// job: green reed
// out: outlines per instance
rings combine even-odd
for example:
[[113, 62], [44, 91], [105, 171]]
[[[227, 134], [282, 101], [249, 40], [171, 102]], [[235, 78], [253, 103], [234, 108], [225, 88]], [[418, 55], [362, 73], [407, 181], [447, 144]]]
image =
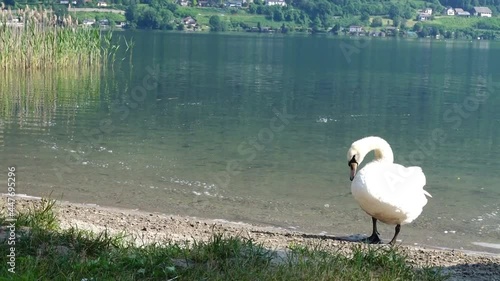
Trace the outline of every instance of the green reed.
[[[28, 7], [16, 11], [6, 10], [0, 12], [0, 67], [4, 69], [37, 69], [95, 67], [104, 66], [110, 58], [114, 59], [114, 55], [119, 47], [112, 44], [110, 35], [102, 35], [99, 28], [83, 27], [69, 16], [62, 18], [57, 17], [52, 10], [40, 9], [32, 9]], [[9, 20], [13, 18], [21, 18], [17, 24]]]

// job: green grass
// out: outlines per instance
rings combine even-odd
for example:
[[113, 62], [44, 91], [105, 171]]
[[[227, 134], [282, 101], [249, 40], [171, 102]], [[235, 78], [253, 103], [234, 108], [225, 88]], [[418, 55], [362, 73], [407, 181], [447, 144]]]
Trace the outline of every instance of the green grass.
[[178, 14], [182, 16], [190, 16], [195, 17], [199, 24], [208, 26], [210, 17], [214, 15], [219, 15], [222, 19], [232, 23], [242, 23], [255, 28], [260, 21], [262, 27], [271, 27], [276, 28], [281, 27], [283, 23], [292, 26], [297, 26], [292, 22], [277, 22], [267, 19], [265, 15], [253, 14], [247, 13], [245, 9], [238, 9], [236, 14], [231, 14], [231, 9], [213, 8], [214, 7], [206, 8], [179, 7], [176, 12]]
[[[337, 249], [324, 249], [318, 246], [309, 247], [298, 245], [290, 245], [285, 254], [279, 257], [278, 253], [265, 248], [252, 240], [240, 237], [230, 237], [215, 232], [209, 241], [196, 241], [192, 243], [175, 243], [169, 242], [138, 247], [128, 241], [123, 236], [112, 236], [105, 232], [97, 234], [76, 229], [60, 230], [53, 211], [55, 201], [45, 200], [43, 202], [17, 215], [16, 228], [19, 236], [16, 242], [16, 274], [9, 273], [5, 265], [0, 270], [0, 276], [4, 276], [2, 280], [174, 280], [412, 280], [445, 280], [446, 276], [441, 275], [439, 270], [428, 268], [415, 268], [407, 262], [405, 255], [396, 248], [390, 247], [370, 247], [354, 243], [346, 254]], [[2, 242], [0, 248], [1, 253], [9, 253], [9, 246]], [[7, 255], [1, 254], [0, 261], [4, 265], [8, 262]], [[2, 224], [7, 224], [5, 210], [0, 217]]]
[[483, 29], [500, 30], [500, 18], [496, 17], [488, 18], [484, 18], [471, 16], [470, 18], [465, 18], [453, 16], [438, 16], [433, 21], [425, 22], [425, 24], [430, 24], [441, 27], [449, 29], [463, 29], [468, 28]]

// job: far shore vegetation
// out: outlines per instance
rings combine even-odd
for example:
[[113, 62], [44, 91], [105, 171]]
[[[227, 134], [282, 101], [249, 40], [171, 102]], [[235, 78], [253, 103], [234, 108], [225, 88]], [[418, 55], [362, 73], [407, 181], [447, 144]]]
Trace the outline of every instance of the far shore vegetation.
[[378, 246], [373, 247], [355, 243], [348, 249], [338, 250], [326, 249], [295, 244], [288, 247], [285, 255], [264, 247], [250, 239], [236, 236], [228, 236], [223, 233], [214, 233], [208, 241], [175, 242], [169, 241], [145, 245], [133, 243], [127, 233], [117, 236], [110, 235], [107, 231], [96, 233], [81, 230], [74, 227], [61, 230], [55, 210], [55, 201], [44, 199], [33, 203], [25, 210], [15, 210], [14, 218], [2, 205], [0, 216], [1, 234], [0, 252], [7, 254], [1, 254], [0, 261], [3, 265], [0, 270], [1, 280], [284, 280], [288, 281], [302, 280], [445, 280], [448, 276], [443, 274], [440, 268], [417, 268], [407, 261], [405, 254], [396, 247]]
[[[237, 31], [279, 33], [303, 32], [341, 35], [378, 36], [428, 37], [450, 39], [483, 39], [494, 40], [500, 38], [500, 6], [498, 1], [492, 0], [359, 0], [348, 1], [328, 0], [56, 0], [39, 2], [38, 0], [4, 0], [7, 7], [16, 8], [23, 7], [27, 4], [51, 7], [58, 16], [70, 16], [83, 24], [112, 28], [116, 26], [135, 29], [183, 30], [188, 31]], [[491, 17], [482, 17], [474, 13], [475, 6], [491, 10]], [[466, 14], [457, 14], [457, 10], [464, 10]]]

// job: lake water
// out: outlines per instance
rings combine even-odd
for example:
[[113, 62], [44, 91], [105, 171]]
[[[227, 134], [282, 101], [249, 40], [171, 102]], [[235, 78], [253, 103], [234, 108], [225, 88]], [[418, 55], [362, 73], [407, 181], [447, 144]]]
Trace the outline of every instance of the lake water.
[[[2, 182], [6, 182], [6, 166], [17, 165], [17, 193], [88, 203], [268, 225], [312, 233], [343, 235], [371, 233], [371, 219], [359, 207], [351, 195], [346, 152], [352, 142], [367, 135], [379, 135], [391, 143], [397, 162], [406, 165], [420, 165], [427, 177], [427, 191], [433, 195], [420, 217], [412, 224], [403, 226], [399, 237], [404, 243], [458, 248], [499, 253], [500, 235], [500, 124], [500, 43], [484, 41], [455, 41], [340, 38], [332, 37], [231, 34], [201, 34], [145, 32], [122, 32], [122, 36], [133, 37], [135, 44], [132, 55], [101, 72], [76, 71], [35, 74], [3, 73], [1, 85], [0, 160], [3, 167]], [[381, 224], [379, 229], [386, 242], [393, 237], [393, 227]]]

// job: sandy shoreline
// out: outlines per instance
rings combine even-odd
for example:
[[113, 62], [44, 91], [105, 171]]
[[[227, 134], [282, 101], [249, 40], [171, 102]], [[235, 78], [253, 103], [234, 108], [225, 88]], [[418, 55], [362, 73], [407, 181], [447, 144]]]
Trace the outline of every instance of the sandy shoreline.
[[[115, 208], [58, 201], [55, 208], [61, 227], [66, 228], [73, 226], [83, 229], [98, 232], [106, 229], [113, 234], [126, 233], [139, 244], [166, 241], [181, 241], [206, 240], [210, 238], [214, 232], [223, 232], [228, 235], [236, 235], [250, 238], [273, 250], [284, 250], [292, 243], [307, 245], [316, 245], [329, 250], [340, 250], [347, 249], [354, 242], [342, 241], [333, 236], [302, 233], [270, 227], [255, 226], [250, 224], [229, 222], [220, 220], [213, 220], [162, 214], [126, 209]], [[457, 250], [399, 245], [400, 249], [407, 253], [410, 261], [418, 266], [443, 266], [451, 275], [451, 280], [500, 280], [500, 255], [477, 252], [468, 252]], [[29, 205], [29, 202], [38, 201], [36, 198], [16, 197], [16, 209], [22, 209]], [[373, 247], [389, 247], [386, 245], [376, 245]], [[2, 208], [7, 200], [2, 200]]]

